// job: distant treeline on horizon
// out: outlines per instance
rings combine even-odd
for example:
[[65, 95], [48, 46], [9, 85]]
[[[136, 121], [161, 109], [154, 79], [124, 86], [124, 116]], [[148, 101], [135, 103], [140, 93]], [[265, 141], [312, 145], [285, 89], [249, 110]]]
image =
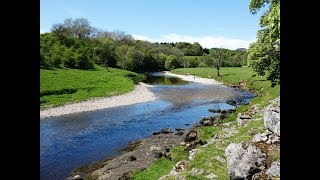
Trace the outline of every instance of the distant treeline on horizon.
[[135, 40], [132, 36], [121, 31], [103, 31], [91, 26], [89, 21], [84, 18], [79, 18], [75, 19], [67, 18], [63, 23], [55, 24], [51, 27], [51, 32], [40, 34], [40, 68], [50, 69], [51, 68], [65, 68], [88, 69], [94, 69], [94, 65], [113, 67], [136, 72], [140, 72], [164, 70], [170, 70], [183, 67], [215, 67], [218, 57], [222, 63], [219, 66], [226, 67], [239, 67], [247, 65], [247, 49], [243, 48], [239, 48], [235, 50], [231, 50], [223, 48], [204, 48], [197, 42], [192, 43], [186, 42], [154, 42], [156, 43], [140, 40]]

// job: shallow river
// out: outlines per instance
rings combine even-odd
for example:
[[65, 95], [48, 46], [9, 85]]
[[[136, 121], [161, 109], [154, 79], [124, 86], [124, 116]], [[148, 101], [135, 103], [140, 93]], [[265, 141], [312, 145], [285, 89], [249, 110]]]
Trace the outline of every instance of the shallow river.
[[40, 179], [63, 179], [68, 176], [70, 171], [78, 166], [83, 165], [118, 154], [120, 149], [126, 146], [128, 142], [149, 136], [155, 131], [159, 131], [163, 128], [189, 128], [203, 116], [213, 116], [216, 114], [208, 112], [208, 109], [229, 109], [234, 107], [224, 103], [228, 99], [236, 99], [239, 103], [248, 101], [255, 96], [249, 92], [238, 90], [221, 85], [209, 85], [197, 83], [192, 83], [176, 78], [165, 76], [161, 73], [156, 73], [144, 82], [154, 86], [149, 89], [159, 97], [159, 100], [150, 102], [86, 112], [46, 118], [40, 120]]

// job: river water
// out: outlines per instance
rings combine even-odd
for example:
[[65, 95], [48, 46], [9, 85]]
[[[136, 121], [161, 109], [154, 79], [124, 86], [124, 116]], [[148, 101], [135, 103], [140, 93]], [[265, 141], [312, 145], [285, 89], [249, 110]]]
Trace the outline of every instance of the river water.
[[224, 103], [229, 99], [236, 99], [239, 103], [244, 102], [248, 102], [255, 96], [249, 92], [238, 90], [221, 85], [209, 85], [197, 83], [192, 83], [176, 78], [165, 76], [161, 73], [155, 73], [144, 82], [154, 86], [149, 89], [156, 94], [159, 100], [131, 105], [104, 109], [93, 111], [63, 115], [55, 117], [45, 118], [40, 120], [40, 179], [65, 179], [73, 169], [78, 166], [83, 165], [118, 154], [120, 149], [124, 147], [131, 141], [140, 139], [152, 135], [152, 132], [159, 131], [163, 128], [189, 128], [203, 116], [212, 116], [217, 115], [208, 111], [208, 109], [229, 109], [234, 107]]

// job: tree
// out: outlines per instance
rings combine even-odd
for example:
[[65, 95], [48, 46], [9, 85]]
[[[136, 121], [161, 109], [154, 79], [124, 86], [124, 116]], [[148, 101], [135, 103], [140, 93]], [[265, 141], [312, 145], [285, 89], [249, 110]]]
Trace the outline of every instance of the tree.
[[211, 51], [212, 53], [216, 58], [216, 62], [217, 76], [220, 76], [220, 69], [222, 62], [222, 58], [224, 57], [223, 54], [221, 46], [220, 48], [211, 49], [213, 50]]
[[269, 3], [269, 9], [261, 16], [260, 21], [260, 26], [262, 29], [258, 31], [257, 36], [257, 42], [251, 44], [248, 51], [248, 63], [250, 67], [252, 67], [253, 71], [259, 75], [265, 75], [267, 71], [268, 73], [267, 79], [273, 83], [280, 83], [280, 0], [251, 0], [249, 6], [251, 14], [255, 14], [262, 7]]

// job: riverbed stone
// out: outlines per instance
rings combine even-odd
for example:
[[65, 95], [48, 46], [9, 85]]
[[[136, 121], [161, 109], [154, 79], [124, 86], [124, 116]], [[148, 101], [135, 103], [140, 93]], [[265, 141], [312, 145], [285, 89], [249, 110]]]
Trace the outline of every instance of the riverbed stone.
[[227, 100], [226, 103], [232, 106], [237, 106], [237, 104], [236, 100], [232, 99], [233, 100]]
[[153, 135], [157, 135], [162, 133], [159, 131], [155, 131], [157, 132], [153, 132]]
[[222, 111], [219, 109], [208, 109], [209, 112], [216, 113], [220, 113]]
[[266, 159], [266, 154], [262, 153], [260, 149], [253, 144], [249, 142], [244, 142], [240, 143], [233, 143], [229, 144], [225, 150], [225, 154], [227, 158], [227, 161], [228, 173], [231, 180], [236, 179], [249, 179], [256, 173], [260, 171], [265, 169]]
[[162, 134], [166, 134], [173, 133], [173, 131], [169, 128], [163, 128], [161, 131]]

